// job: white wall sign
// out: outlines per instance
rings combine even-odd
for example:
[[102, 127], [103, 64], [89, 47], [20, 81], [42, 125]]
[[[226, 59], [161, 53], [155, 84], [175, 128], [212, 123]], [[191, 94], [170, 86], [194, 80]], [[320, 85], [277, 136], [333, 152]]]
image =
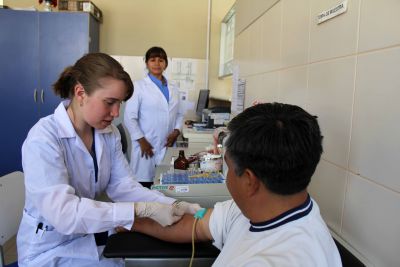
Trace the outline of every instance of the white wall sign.
[[339, 15], [347, 11], [347, 0], [346, 0], [332, 8], [321, 13], [317, 15], [317, 24], [319, 24], [330, 19]]
[[246, 80], [244, 79], [239, 78], [239, 67], [238, 65], [234, 65], [233, 70], [232, 88], [231, 107], [231, 113], [234, 117], [235, 116], [240, 113], [244, 110], [244, 102], [246, 86]]

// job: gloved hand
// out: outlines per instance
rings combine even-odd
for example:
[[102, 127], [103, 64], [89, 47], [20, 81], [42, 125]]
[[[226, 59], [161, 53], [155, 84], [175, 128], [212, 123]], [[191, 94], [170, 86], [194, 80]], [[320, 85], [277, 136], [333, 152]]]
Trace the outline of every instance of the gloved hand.
[[176, 212], [176, 207], [173, 205], [164, 204], [155, 202], [136, 202], [134, 206], [135, 212], [136, 217], [148, 217], [156, 221], [164, 227], [165, 226], [170, 225], [181, 219], [183, 215]]
[[178, 215], [182, 216], [185, 214], [190, 214], [194, 215], [198, 210], [202, 209], [200, 205], [196, 203], [190, 203], [183, 201], [176, 201], [172, 204], [175, 208], [175, 214]]

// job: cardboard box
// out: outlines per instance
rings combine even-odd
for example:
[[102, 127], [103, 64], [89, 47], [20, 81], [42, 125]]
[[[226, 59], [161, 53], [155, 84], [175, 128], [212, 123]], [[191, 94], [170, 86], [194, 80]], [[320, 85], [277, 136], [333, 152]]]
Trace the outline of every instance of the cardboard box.
[[93, 15], [98, 21], [102, 22], [102, 13], [100, 9], [93, 3], [90, 1], [70, 0], [60, 0], [59, 2], [59, 6], [58, 10], [61, 11], [80, 11], [87, 12]]

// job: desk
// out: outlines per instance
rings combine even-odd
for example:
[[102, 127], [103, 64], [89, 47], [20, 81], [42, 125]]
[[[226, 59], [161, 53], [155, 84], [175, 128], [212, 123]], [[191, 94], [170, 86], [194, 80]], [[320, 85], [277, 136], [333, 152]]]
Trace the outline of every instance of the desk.
[[[172, 267], [187, 267], [189, 264], [192, 252], [192, 248], [191, 243], [173, 243], [162, 241], [152, 237], [136, 232], [126, 232], [124, 233], [119, 233], [109, 236], [103, 254], [106, 258], [125, 258], [125, 267], [153, 267], [157, 266]], [[213, 246], [211, 242], [198, 242], [195, 246], [195, 257], [193, 262], [193, 266], [211, 266], [219, 254], [219, 250]]]
[[188, 139], [188, 141], [189, 147], [194, 146], [199, 146], [199, 144], [206, 146], [208, 145], [212, 145], [213, 143], [213, 135], [214, 129], [211, 129], [197, 130], [194, 128], [189, 128], [185, 125], [182, 130], [182, 134], [184, 138]]

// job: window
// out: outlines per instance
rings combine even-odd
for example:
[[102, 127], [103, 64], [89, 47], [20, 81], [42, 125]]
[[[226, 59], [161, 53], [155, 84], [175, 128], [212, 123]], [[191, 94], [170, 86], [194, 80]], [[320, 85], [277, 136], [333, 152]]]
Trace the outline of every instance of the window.
[[228, 12], [221, 24], [221, 31], [220, 54], [220, 60], [219, 73], [219, 77], [227, 76], [232, 74], [233, 60], [234, 43], [235, 25], [235, 6], [233, 6]]

